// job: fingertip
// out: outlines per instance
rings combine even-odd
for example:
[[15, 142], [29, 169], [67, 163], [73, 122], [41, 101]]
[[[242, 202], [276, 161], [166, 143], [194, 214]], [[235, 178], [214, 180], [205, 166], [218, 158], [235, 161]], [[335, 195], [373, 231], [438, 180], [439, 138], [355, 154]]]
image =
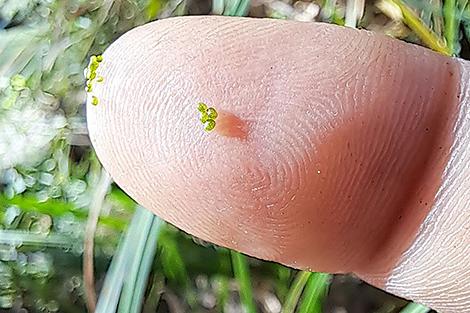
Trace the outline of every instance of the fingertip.
[[[415, 234], [430, 208], [417, 205], [419, 198], [431, 203], [440, 180], [424, 174], [435, 168], [438, 173], [444, 159], [438, 151], [438, 146], [446, 146], [451, 123], [444, 122], [453, 103], [449, 101], [455, 79], [444, 75], [455, 66], [445, 59], [426, 50], [362, 32], [326, 25], [264, 20], [211, 17], [192, 17], [162, 21], [133, 30], [111, 46], [104, 55], [102, 71], [106, 81], [92, 92], [101, 100], [98, 106], [89, 106], [88, 117], [91, 138], [101, 161], [119, 184], [140, 203], [171, 223], [201, 238], [259, 257], [298, 267], [331, 272], [357, 272], [381, 285]], [[199, 119], [197, 104], [202, 100], [219, 111], [214, 130], [206, 132]]]

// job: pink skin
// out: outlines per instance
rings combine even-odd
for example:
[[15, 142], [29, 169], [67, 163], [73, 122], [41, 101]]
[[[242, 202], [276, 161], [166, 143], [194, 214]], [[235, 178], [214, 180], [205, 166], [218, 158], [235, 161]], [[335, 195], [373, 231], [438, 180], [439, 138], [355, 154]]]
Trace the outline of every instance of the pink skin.
[[[97, 107], [88, 106], [88, 120], [91, 138], [101, 161], [119, 185], [141, 204], [169, 222], [198, 237], [260, 258], [272, 260], [296, 267], [329, 272], [354, 272], [380, 287], [409, 245], [432, 205], [448, 156], [457, 109], [460, 73], [456, 62], [423, 48], [364, 32], [321, 24], [249, 19], [192, 17], [166, 20], [140, 27], [123, 36], [106, 51], [99, 72], [107, 80], [93, 91], [101, 101]], [[207, 134], [198, 119], [197, 104], [201, 100], [221, 112], [214, 132]]]
[[215, 131], [220, 135], [228, 137], [238, 138], [242, 140], [247, 140], [248, 131], [246, 123], [241, 119], [232, 113], [224, 111], [220, 112], [218, 117]]

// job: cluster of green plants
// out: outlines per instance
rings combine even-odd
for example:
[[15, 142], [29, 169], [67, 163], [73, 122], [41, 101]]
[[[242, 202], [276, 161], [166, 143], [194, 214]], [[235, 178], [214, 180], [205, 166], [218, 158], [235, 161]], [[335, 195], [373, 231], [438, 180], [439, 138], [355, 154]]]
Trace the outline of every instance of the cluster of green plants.
[[[237, 309], [250, 313], [257, 312], [264, 305], [274, 313], [282, 304], [282, 312], [321, 312], [332, 277], [328, 274], [300, 272], [275, 264], [252, 259], [238, 253], [200, 242], [165, 223], [135, 203], [114, 184], [101, 167], [89, 142], [84, 115], [84, 102], [86, 97], [84, 72], [90, 56], [102, 53], [110, 43], [127, 30], [161, 17], [198, 12], [192, 0], [0, 0], [0, 308], [12, 312], [82, 312], [86, 310], [100, 312], [229, 312]], [[410, 41], [417, 42], [446, 55], [465, 55], [470, 33], [470, 7], [466, 0], [435, 0], [427, 2], [415, 0], [380, 0], [361, 9], [361, 0], [355, 5], [365, 12], [357, 24], [366, 28], [380, 9], [394, 27], [384, 26], [384, 32]], [[318, 20], [344, 25], [348, 13], [343, 1], [325, 0], [315, 2], [321, 9]], [[250, 0], [212, 0], [211, 13], [242, 16], [248, 14], [251, 4]], [[265, 16], [275, 18], [291, 18], [284, 11], [270, 8], [265, 10]], [[427, 312], [427, 308], [411, 303], [403, 312]], [[260, 303], [260, 290], [271, 297], [271, 304]], [[404, 301], [397, 300], [388, 313], [400, 309]]]

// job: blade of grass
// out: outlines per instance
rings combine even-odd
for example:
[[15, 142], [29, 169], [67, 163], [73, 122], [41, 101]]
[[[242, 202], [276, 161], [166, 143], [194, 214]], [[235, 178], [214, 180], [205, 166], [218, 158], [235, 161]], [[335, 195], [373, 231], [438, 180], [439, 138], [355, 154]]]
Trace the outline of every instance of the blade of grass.
[[365, 7], [365, 3], [364, 0], [347, 0], [346, 6], [345, 17], [345, 26], [356, 28], [358, 21], [362, 18], [364, 11]]
[[331, 19], [335, 9], [337, 0], [325, 0], [320, 13], [322, 20], [327, 22], [331, 21]]
[[95, 313], [112, 313], [116, 311], [118, 304], [126, 273], [129, 266], [130, 260], [129, 256], [132, 255], [133, 250], [133, 246], [140, 233], [142, 225], [145, 223], [143, 212], [138, 206], [130, 223], [130, 224], [117, 249], [106, 275], [104, 283], [99, 296], [96, 308]]
[[442, 1], [440, 0], [431, 0], [431, 6], [433, 11], [432, 15], [433, 29], [437, 36], [441, 37], [442, 35], [443, 30], [442, 30], [444, 22], [443, 20], [442, 9]]
[[445, 0], [443, 5], [444, 25], [444, 36], [446, 40], [447, 46], [450, 51], [452, 55], [456, 55], [459, 51], [458, 34], [458, 28], [461, 20], [457, 17], [457, 13], [456, 0]]
[[142, 313], [153, 313], [157, 312], [157, 308], [163, 293], [165, 285], [165, 280], [164, 276], [160, 273], [156, 273], [158, 274], [154, 275], [153, 280], [151, 284], [151, 287], [145, 300], [145, 303], [142, 310]]
[[118, 313], [130, 312], [130, 309], [134, 290], [140, 265], [144, 251], [146, 240], [149, 235], [153, 220], [150, 212], [140, 207], [142, 217], [140, 230], [133, 244], [133, 253], [127, 256], [130, 258], [129, 265], [122, 292], [120, 297]]
[[235, 16], [246, 16], [248, 13], [250, 8], [251, 2], [251, 0], [241, 0], [239, 3], [237, 10], [235, 14]]
[[457, 7], [458, 17], [461, 22], [464, 18], [464, 13], [468, 3], [468, 0], [458, 0], [457, 3]]
[[224, 312], [225, 311], [225, 307], [230, 295], [229, 284], [229, 280], [228, 278], [224, 276], [220, 276], [217, 280], [218, 284], [218, 288], [216, 290], [216, 302], [220, 312]]
[[187, 289], [190, 279], [186, 267], [186, 265], [180, 252], [178, 248], [178, 244], [176, 238], [172, 237], [170, 233], [162, 231], [158, 244], [161, 251], [160, 255], [162, 268], [165, 275], [169, 283], [176, 285], [183, 289]]
[[277, 273], [275, 281], [275, 292], [281, 303], [284, 303], [286, 298], [289, 291], [289, 282], [290, 282], [293, 270], [289, 268], [285, 267], [281, 265], [276, 265], [276, 271]]
[[305, 271], [301, 271], [297, 273], [297, 274], [293, 282], [285, 301], [283, 308], [281, 312], [284, 313], [293, 313], [296, 308], [301, 294], [308, 280], [312, 273]]
[[10, 31], [2, 32], [0, 36], [0, 76], [10, 77], [21, 72], [34, 57], [37, 52], [39, 44], [43, 36], [47, 31], [47, 25], [41, 24], [35, 29], [27, 29], [26, 27], [10, 29]]
[[409, 303], [405, 308], [400, 311], [400, 313], [426, 313], [430, 311], [430, 309], [420, 304], [416, 303]]
[[333, 13], [331, 17], [331, 21], [332, 23], [338, 25], [343, 26], [345, 25], [345, 21], [344, 17], [340, 9], [335, 8]]
[[212, 3], [212, 14], [219, 15], [223, 14], [224, 10], [224, 0], [213, 0]]
[[162, 1], [158, 0], [149, 0], [149, 1], [146, 8], [147, 18], [149, 20], [153, 20], [158, 17], [157, 16], [161, 9], [163, 5]]
[[252, 288], [249, 268], [246, 256], [242, 255], [242, 254], [235, 251], [231, 251], [232, 265], [235, 277], [239, 284], [240, 290], [240, 294], [241, 302], [244, 307], [246, 313], [255, 313], [256, 309], [255, 304], [253, 300], [253, 293]]
[[428, 28], [424, 22], [417, 16], [415, 12], [410, 9], [402, 0], [388, 0], [390, 1], [399, 7], [402, 12], [403, 16], [403, 21], [409, 28], [415, 32], [415, 33], [425, 45], [434, 50], [445, 55], [451, 56], [452, 52], [445, 44], [442, 39], [437, 36], [432, 30]]
[[[10, 206], [16, 206], [24, 212], [38, 212], [56, 217], [63, 216], [67, 214], [71, 214], [78, 219], [83, 220], [87, 219], [88, 213], [75, 207], [72, 203], [53, 199], [49, 199], [43, 202], [39, 202], [34, 196], [18, 195], [10, 199], [9, 199], [0, 193], [0, 208], [5, 209]], [[109, 216], [99, 216], [99, 223], [108, 227], [121, 231], [125, 229], [125, 222], [123, 219]]]
[[241, 0], [226, 0], [224, 1], [225, 5], [225, 9], [223, 15], [230, 16], [235, 16], [238, 7]]
[[136, 285], [137, 286], [131, 306], [131, 313], [136, 313], [141, 312], [141, 310], [143, 303], [145, 291], [148, 281], [157, 250], [157, 245], [158, 235], [161, 228], [164, 224], [162, 220], [156, 216], [153, 216], [153, 221], [152, 226], [150, 232], [151, 236], [148, 238], [142, 259], [142, 261], [137, 278]]
[[[420, 17], [425, 24], [429, 27], [431, 28], [432, 14], [434, 10], [433, 9], [433, 5], [432, 7], [431, 3], [428, 5], [423, 5], [421, 9], [420, 16]], [[434, 0], [429, 0], [429, 2], [431, 2]]]
[[161, 223], [161, 220], [150, 212], [142, 208], [138, 208], [144, 210], [143, 215], [143, 220], [144, 224], [135, 244], [135, 249], [129, 268], [129, 273], [126, 278], [119, 305], [119, 309], [118, 312], [125, 313], [136, 313], [141, 311], [145, 289], [156, 252], [156, 244]]
[[75, 239], [64, 237], [64, 235], [54, 234], [49, 234], [45, 236], [44, 235], [36, 234], [27, 231], [15, 230], [0, 230], [0, 244], [13, 245], [23, 245], [45, 247], [54, 247], [56, 248], [71, 249], [75, 243], [76, 245]]
[[135, 210], [137, 203], [132, 199], [119, 188], [117, 186], [113, 186], [108, 196], [109, 200], [117, 202], [121, 208], [125, 209], [127, 211], [132, 212]]
[[461, 19], [466, 22], [470, 22], [470, 4], [468, 4], [464, 6], [463, 5], [461, 14]]
[[465, 36], [468, 42], [470, 42], [470, 4], [467, 4], [462, 13], [463, 26], [464, 30]]
[[331, 275], [324, 273], [313, 273], [308, 280], [307, 284], [304, 291], [304, 295], [298, 311], [300, 313], [322, 313], [322, 305], [326, 296], [328, 289], [330, 281]]

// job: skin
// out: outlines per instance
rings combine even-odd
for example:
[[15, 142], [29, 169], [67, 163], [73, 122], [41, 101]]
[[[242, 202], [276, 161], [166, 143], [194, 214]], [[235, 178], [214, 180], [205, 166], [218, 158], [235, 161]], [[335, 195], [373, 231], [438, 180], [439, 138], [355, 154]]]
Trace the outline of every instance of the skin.
[[234, 114], [226, 111], [222, 111], [219, 115], [217, 122], [217, 126], [215, 130], [219, 135], [227, 137], [238, 138], [242, 140], [246, 140], [248, 135], [248, 128], [247, 124], [240, 118]]
[[[107, 50], [98, 72], [106, 80], [92, 91], [101, 100], [97, 107], [88, 107], [88, 121], [91, 139], [100, 159], [117, 183], [138, 202], [172, 224], [200, 238], [261, 258], [275, 261], [298, 268], [335, 273], [351, 272], [382, 288], [404, 253], [412, 244], [421, 226], [434, 204], [454, 140], [453, 129], [459, 112], [460, 70], [458, 62], [423, 48], [366, 32], [322, 24], [253, 19], [210, 17], [170, 18], [127, 32]], [[205, 132], [198, 118], [197, 105], [201, 101], [219, 111], [216, 128], [210, 133]]]

